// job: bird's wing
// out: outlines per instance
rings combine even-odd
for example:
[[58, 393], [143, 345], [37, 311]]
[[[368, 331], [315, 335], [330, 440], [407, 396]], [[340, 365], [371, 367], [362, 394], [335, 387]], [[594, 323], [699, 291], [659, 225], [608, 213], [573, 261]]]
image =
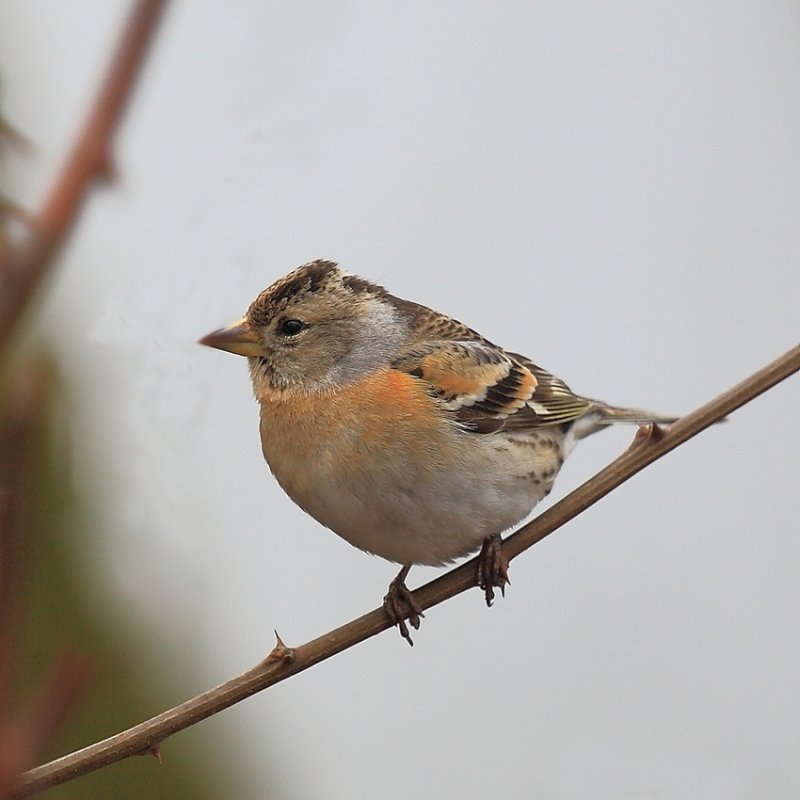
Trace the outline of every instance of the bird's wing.
[[444, 411], [451, 413], [466, 429], [479, 433], [489, 433], [501, 430], [521, 430], [573, 421], [588, 412], [593, 402], [573, 394], [566, 384], [525, 358], [503, 351], [467, 329], [474, 339], [423, 341], [411, 346], [397, 355], [391, 365], [425, 383]]

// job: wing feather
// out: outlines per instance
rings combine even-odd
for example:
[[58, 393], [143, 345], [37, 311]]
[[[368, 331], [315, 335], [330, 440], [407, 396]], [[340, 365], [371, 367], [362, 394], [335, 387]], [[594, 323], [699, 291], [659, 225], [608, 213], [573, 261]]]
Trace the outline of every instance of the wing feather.
[[578, 439], [616, 421], [668, 423], [676, 419], [643, 411], [616, 408], [575, 394], [566, 383], [521, 355], [505, 351], [461, 322], [421, 305], [389, 296], [400, 312], [411, 321], [411, 343], [394, 359], [394, 368], [406, 371], [427, 384], [429, 391], [440, 403], [443, 410], [451, 414], [465, 429], [478, 433], [535, 429], [539, 427], [566, 424], [582, 419], [581, 427], [575, 429]]
[[[439, 402], [442, 409], [453, 414], [455, 419], [467, 429], [477, 433], [490, 433], [502, 430], [522, 430], [573, 421], [589, 411], [592, 402], [574, 394], [565, 383], [521, 356], [506, 352], [467, 329], [474, 336], [466, 339], [444, 339], [420, 342], [400, 353], [393, 361], [392, 367], [408, 373], [427, 384], [430, 392]], [[465, 327], [446, 318], [447, 322], [453, 322], [454, 333], [464, 335]], [[447, 331], [447, 324], [441, 323], [434, 326], [439, 335]]]

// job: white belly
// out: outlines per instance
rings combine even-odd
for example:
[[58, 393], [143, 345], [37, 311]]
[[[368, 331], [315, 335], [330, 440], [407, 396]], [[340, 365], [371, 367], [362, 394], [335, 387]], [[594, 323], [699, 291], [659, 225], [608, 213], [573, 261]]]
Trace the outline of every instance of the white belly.
[[462, 458], [456, 469], [440, 467], [420, 474], [415, 457], [394, 452], [368, 470], [332, 471], [323, 457], [301, 465], [309, 479], [299, 484], [287, 478], [289, 473], [270, 465], [280, 483], [294, 501], [321, 523], [356, 547], [401, 564], [440, 565], [475, 551], [486, 537], [509, 529], [529, 514], [532, 508], [549, 492], [562, 460], [562, 437], [559, 431], [546, 429], [541, 433], [520, 435], [459, 433], [470, 438], [470, 446], [457, 448]]

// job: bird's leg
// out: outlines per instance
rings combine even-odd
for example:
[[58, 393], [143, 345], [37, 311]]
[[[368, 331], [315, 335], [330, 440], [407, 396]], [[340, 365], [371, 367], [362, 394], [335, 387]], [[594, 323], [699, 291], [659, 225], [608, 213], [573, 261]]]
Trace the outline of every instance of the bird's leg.
[[406, 587], [405, 580], [412, 565], [408, 564], [404, 566], [389, 585], [388, 592], [383, 601], [384, 608], [391, 621], [397, 626], [402, 637], [413, 647], [413, 643], [406, 623], [406, 619], [416, 631], [420, 625], [420, 618], [424, 616], [422, 609], [416, 601], [411, 591]]
[[491, 607], [495, 596], [493, 587], [498, 587], [504, 597], [505, 586], [510, 583], [508, 575], [508, 560], [503, 553], [501, 536], [495, 533], [484, 540], [479, 557], [478, 568], [478, 586], [485, 591], [485, 598], [487, 606]]

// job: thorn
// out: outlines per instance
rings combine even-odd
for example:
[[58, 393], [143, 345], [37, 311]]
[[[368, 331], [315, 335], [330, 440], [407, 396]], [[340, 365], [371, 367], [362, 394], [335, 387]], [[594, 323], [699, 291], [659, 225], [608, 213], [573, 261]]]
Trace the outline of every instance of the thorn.
[[163, 764], [161, 752], [161, 742], [158, 742], [150, 747], [146, 747], [134, 754], [136, 755], [143, 756], [153, 756], [158, 760], [159, 764]]
[[270, 662], [279, 661], [285, 664], [290, 664], [294, 662], [296, 658], [296, 654], [294, 648], [287, 647], [276, 630], [274, 630], [276, 641], [276, 645], [264, 660]]
[[666, 430], [665, 426], [658, 423], [653, 423], [652, 425], [651, 440], [655, 442], [660, 440], [664, 437]]
[[117, 169], [113, 159], [110, 153], [106, 151], [99, 158], [96, 167], [96, 174], [98, 178], [108, 184], [112, 184], [116, 182], [118, 175]]
[[647, 423], [639, 426], [636, 434], [627, 451], [632, 451], [647, 445], [648, 443], [657, 441], [663, 437], [664, 431], [662, 427], [655, 423]]

